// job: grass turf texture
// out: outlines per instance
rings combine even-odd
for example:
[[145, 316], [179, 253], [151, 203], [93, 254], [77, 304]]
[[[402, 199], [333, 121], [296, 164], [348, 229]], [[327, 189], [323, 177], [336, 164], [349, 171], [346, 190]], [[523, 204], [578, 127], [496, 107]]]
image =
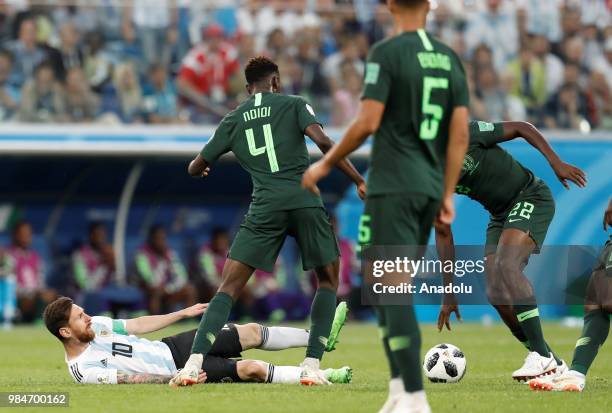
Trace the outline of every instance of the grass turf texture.
[[[323, 387], [259, 384], [212, 384], [174, 390], [165, 385], [80, 385], [73, 383], [65, 365], [61, 346], [42, 326], [17, 328], [10, 332], [0, 331], [0, 391], [69, 392], [70, 410], [81, 412], [224, 412], [228, 413], [347, 412], [376, 412], [386, 398], [388, 378], [387, 368], [375, 325], [349, 324], [343, 329], [337, 351], [325, 355], [323, 367], [351, 365], [354, 370], [353, 384]], [[453, 332], [438, 333], [433, 325], [423, 325], [423, 354], [433, 345], [443, 342], [455, 344], [466, 353], [468, 368], [465, 378], [459, 384], [425, 384], [433, 412], [589, 412], [610, 411], [610, 386], [612, 382], [612, 351], [604, 345], [590, 372], [585, 393], [533, 393], [526, 385], [512, 382], [510, 373], [520, 366], [526, 353], [522, 346], [500, 325], [485, 327], [478, 324], [455, 324]], [[561, 327], [556, 324], [545, 324], [544, 329], [548, 341], [568, 363], [580, 330]], [[280, 352], [248, 351], [245, 356], [287, 365], [299, 363], [303, 359], [304, 349], [294, 349]], [[148, 336], [157, 338], [183, 331], [195, 325], [182, 324]], [[19, 408], [20, 413], [35, 409]]]

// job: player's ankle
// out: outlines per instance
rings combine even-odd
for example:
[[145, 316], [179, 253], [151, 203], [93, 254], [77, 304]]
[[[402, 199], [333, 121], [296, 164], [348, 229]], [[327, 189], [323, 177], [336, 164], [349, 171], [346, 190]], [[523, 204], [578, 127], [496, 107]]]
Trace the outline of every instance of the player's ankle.
[[395, 378], [391, 378], [389, 382], [389, 395], [394, 396], [402, 394], [405, 392], [403, 381], [401, 378], [397, 377]]
[[308, 367], [312, 369], [317, 371], [320, 370], [320, 360], [316, 358], [310, 357], [306, 357], [302, 363], [301, 362], [301, 367]]

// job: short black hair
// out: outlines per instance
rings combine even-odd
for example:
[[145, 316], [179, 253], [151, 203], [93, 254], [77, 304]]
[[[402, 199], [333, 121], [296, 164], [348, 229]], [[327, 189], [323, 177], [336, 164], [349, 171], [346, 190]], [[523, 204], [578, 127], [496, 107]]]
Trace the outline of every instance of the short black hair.
[[106, 225], [101, 221], [93, 221], [88, 224], [88, 234], [91, 235], [92, 233], [100, 228], [107, 230], [106, 229]]
[[68, 326], [71, 311], [73, 303], [72, 299], [68, 297], [60, 297], [45, 307], [43, 315], [43, 319], [46, 326], [49, 331], [62, 342], [66, 339], [59, 333], [59, 329]]
[[429, 0], [396, 0], [397, 4], [404, 7], [409, 8], [413, 8], [429, 2]]
[[249, 60], [244, 70], [245, 77], [248, 84], [251, 85], [259, 82], [267, 78], [271, 75], [275, 74], [279, 74], [279, 69], [277, 64], [276, 64], [270, 59], [264, 56], [257, 56], [259, 57], [254, 57]]

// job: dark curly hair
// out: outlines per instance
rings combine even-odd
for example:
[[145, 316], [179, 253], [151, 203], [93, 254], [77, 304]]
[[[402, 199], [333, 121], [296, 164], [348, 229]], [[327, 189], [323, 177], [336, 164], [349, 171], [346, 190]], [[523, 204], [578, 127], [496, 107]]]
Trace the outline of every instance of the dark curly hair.
[[257, 56], [259, 57], [254, 57], [249, 60], [244, 70], [245, 77], [249, 85], [251, 85], [259, 82], [274, 74], [279, 74], [279, 69], [277, 64], [276, 64], [270, 59], [264, 56]]

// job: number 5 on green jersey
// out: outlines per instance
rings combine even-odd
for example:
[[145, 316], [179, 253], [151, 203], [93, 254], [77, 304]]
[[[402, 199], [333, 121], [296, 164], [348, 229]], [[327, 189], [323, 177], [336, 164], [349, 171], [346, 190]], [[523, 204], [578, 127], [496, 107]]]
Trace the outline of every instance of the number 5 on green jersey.
[[423, 92], [422, 111], [423, 115], [431, 115], [431, 118], [426, 118], [421, 122], [420, 129], [420, 138], [423, 140], [434, 140], [437, 136], [440, 122], [443, 117], [444, 111], [443, 107], [439, 105], [431, 103], [431, 96], [433, 88], [448, 89], [449, 82], [447, 78], [430, 77], [426, 77], [424, 77]]
[[248, 129], [245, 131], [249, 149], [251, 156], [260, 156], [267, 152], [271, 172], [274, 173], [279, 171], [279, 168], [274, 147], [271, 125], [266, 123], [263, 127], [265, 143], [265, 146], [257, 147], [255, 141], [254, 133], [252, 128]]

